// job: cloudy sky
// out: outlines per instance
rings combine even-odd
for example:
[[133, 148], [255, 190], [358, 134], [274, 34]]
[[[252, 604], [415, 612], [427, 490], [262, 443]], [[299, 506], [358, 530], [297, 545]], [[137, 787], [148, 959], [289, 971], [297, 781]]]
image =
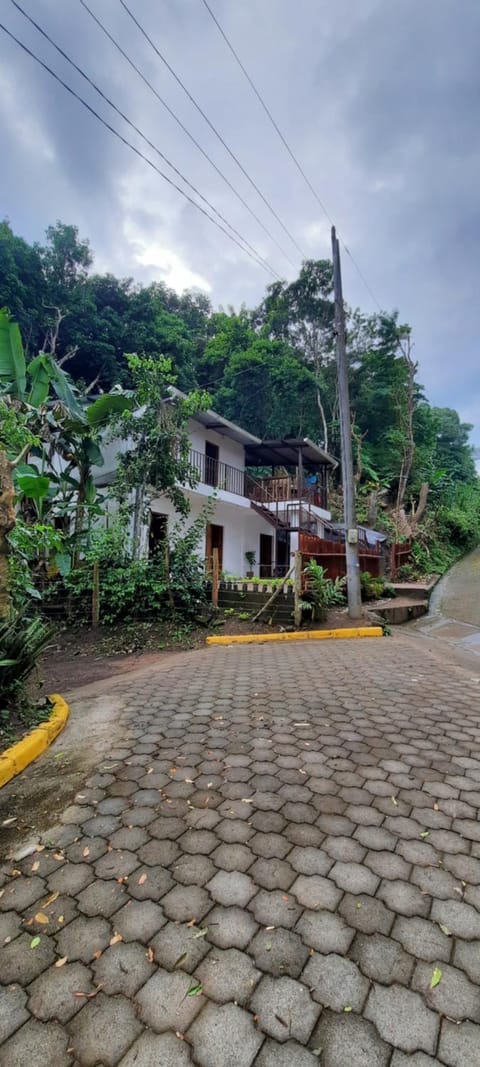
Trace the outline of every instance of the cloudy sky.
[[[463, 419], [476, 424], [471, 440], [480, 445], [480, 376], [478, 372], [478, 310], [480, 215], [480, 63], [480, 2], [474, 0], [244, 0], [208, 0], [239, 53], [383, 308], [398, 308], [401, 320], [412, 324], [421, 379], [433, 404], [457, 406]], [[202, 287], [216, 304], [252, 305], [272, 278], [100, 124], [12, 42], [0, 32], [0, 110], [3, 148], [0, 182], [0, 211], [27, 240], [41, 240], [47, 225], [57, 219], [76, 224], [95, 250], [96, 268], [143, 281], [162, 279], [175, 288]], [[21, 4], [52, 37], [283, 278], [296, 276], [302, 256], [117, 0], [87, 0], [92, 9], [258, 217], [257, 222], [97, 26], [78, 0], [20, 0]], [[306, 256], [322, 258], [330, 254], [330, 224], [293, 164], [232, 57], [201, 0], [128, 0], [129, 7], [231, 148]], [[0, 21], [51, 66], [97, 110], [174, 179], [173, 173], [26, 21], [9, 0], [2, 0]], [[345, 298], [369, 312], [376, 306], [349, 258], [343, 257]]]

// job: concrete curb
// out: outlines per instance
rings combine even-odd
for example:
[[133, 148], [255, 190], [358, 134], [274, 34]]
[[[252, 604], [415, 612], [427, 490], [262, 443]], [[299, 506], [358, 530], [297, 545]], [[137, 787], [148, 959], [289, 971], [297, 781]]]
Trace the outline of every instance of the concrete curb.
[[49, 698], [53, 705], [52, 711], [48, 720], [36, 727], [21, 740], [6, 750], [0, 757], [0, 788], [21, 772], [44, 751], [45, 751], [65, 727], [70, 711], [69, 706], [59, 694], [53, 694]]
[[358, 627], [323, 630], [300, 631], [237, 635], [226, 635], [210, 636], [206, 638], [207, 645], [222, 645], [256, 643], [262, 643], [274, 641], [300, 641], [334, 639], [370, 638], [383, 636], [383, 629], [377, 625], [370, 627]]

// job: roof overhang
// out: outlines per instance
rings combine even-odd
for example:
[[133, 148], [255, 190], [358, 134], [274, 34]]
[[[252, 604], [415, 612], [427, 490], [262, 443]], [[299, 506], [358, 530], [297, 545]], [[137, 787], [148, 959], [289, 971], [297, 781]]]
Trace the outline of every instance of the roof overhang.
[[264, 441], [246, 447], [246, 462], [248, 466], [260, 466], [265, 465], [274, 466], [297, 467], [300, 453], [302, 457], [302, 463], [305, 468], [316, 469], [320, 466], [328, 466], [333, 469], [338, 465], [336, 460], [325, 451], [308, 438], [284, 438], [276, 440]]
[[[207, 429], [216, 432], [233, 440], [247, 447], [261, 444], [260, 439], [211, 410], [200, 410], [190, 417], [194, 420], [200, 423]], [[170, 387], [169, 391], [173, 399], [177, 398], [184, 399], [187, 395], [174, 387]]]

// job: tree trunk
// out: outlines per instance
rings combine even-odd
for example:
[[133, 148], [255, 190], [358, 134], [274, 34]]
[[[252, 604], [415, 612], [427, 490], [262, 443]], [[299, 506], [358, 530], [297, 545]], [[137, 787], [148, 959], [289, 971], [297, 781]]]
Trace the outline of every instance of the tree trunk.
[[323, 433], [323, 439], [322, 446], [326, 452], [328, 449], [328, 431], [325, 413], [321, 399], [320, 390], [317, 383], [316, 392], [317, 406], [318, 406], [322, 423]]
[[13, 467], [4, 451], [0, 450], [0, 618], [7, 617], [11, 609], [11, 600], [9, 592], [9, 566], [8, 562], [10, 549], [7, 536], [14, 527], [16, 519], [14, 506]]

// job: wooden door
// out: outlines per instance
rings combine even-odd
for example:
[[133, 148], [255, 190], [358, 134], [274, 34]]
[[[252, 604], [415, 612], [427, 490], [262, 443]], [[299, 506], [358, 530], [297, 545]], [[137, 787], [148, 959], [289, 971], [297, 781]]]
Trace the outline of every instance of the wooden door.
[[273, 537], [270, 535], [260, 534], [260, 548], [259, 571], [260, 578], [270, 578], [272, 575], [272, 563]]
[[218, 485], [219, 447], [212, 442], [206, 441], [205, 446], [205, 484], [215, 487]]
[[211, 574], [213, 569], [213, 550], [215, 547], [218, 551], [219, 565], [220, 573], [223, 568], [223, 534], [224, 530], [223, 526], [214, 524], [208, 524], [206, 531], [206, 566], [207, 574]]

